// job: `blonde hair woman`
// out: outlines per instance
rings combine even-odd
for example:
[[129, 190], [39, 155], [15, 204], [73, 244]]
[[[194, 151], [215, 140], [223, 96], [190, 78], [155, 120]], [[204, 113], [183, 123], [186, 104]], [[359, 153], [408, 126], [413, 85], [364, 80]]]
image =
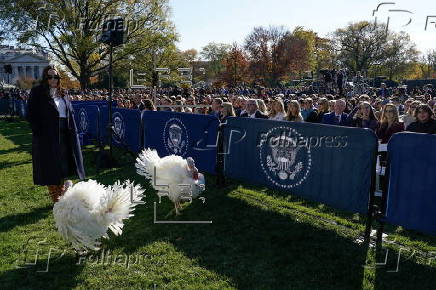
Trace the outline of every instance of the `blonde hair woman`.
[[256, 101], [258, 106], [258, 110], [262, 113], [268, 115], [267, 107], [266, 106], [265, 102], [261, 99], [257, 99]]
[[271, 105], [271, 109], [269, 115], [269, 119], [272, 120], [282, 121], [286, 119], [286, 113], [284, 107], [283, 100], [282, 102], [281, 98], [276, 99], [272, 100]]
[[[173, 111], [178, 112], [185, 112], [184, 107], [178, 107]], [[183, 101], [181, 100], [176, 100], [175, 104], [178, 105], [184, 105]]]
[[224, 121], [227, 117], [234, 117], [236, 116], [232, 103], [228, 102], [223, 102], [221, 106], [221, 110], [220, 121]]
[[401, 121], [404, 123], [404, 127], [406, 128], [412, 123], [416, 121], [415, 112], [416, 108], [422, 103], [419, 101], [414, 101], [410, 103], [407, 113], [405, 114], [401, 117]]
[[380, 124], [376, 131], [376, 135], [383, 145], [387, 143], [392, 135], [399, 132], [404, 131], [404, 123], [399, 121], [399, 115], [397, 107], [394, 104], [390, 103], [386, 104], [382, 111]]
[[291, 100], [288, 105], [288, 110], [286, 120], [288, 121], [299, 122], [303, 122], [303, 118], [301, 114], [301, 110], [299, 102], [296, 100]]
[[329, 112], [335, 112], [335, 109], [334, 109], [336, 101], [334, 100], [329, 100]]

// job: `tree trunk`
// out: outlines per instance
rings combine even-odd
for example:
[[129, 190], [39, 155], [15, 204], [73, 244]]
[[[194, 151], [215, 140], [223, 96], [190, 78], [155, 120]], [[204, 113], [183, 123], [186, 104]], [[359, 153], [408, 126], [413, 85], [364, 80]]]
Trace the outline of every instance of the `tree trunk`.
[[79, 80], [82, 91], [83, 90], [87, 89], [89, 86], [89, 76], [90, 76], [89, 72], [85, 67], [81, 67], [80, 72], [80, 76]]

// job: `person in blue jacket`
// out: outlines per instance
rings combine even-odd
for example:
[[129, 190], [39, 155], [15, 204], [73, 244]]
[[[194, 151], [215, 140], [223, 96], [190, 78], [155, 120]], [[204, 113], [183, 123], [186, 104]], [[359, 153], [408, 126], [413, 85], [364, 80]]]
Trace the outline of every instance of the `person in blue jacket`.
[[324, 114], [323, 118], [322, 119], [322, 123], [325, 124], [341, 126], [347, 126], [348, 124], [347, 117], [348, 119], [348, 114], [344, 113], [344, 111], [346, 107], [346, 103], [344, 100], [340, 99], [335, 101], [334, 107], [334, 111], [333, 112]]

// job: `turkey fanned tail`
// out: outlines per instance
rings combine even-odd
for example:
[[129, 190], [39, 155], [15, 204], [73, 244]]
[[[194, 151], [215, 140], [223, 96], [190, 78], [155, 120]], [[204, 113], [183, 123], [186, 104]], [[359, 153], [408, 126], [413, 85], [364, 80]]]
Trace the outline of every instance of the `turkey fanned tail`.
[[75, 249], [81, 251], [89, 249], [94, 250], [98, 250], [101, 244], [99, 241], [101, 237], [108, 238], [108, 228], [116, 235], [122, 234], [123, 220], [127, 219], [132, 216], [135, 206], [140, 203], [144, 191], [139, 185], [135, 185], [128, 180], [121, 184], [119, 180], [112, 186], [105, 186], [96, 182], [95, 179], [79, 182], [67, 190], [57, 203], [54, 204], [53, 212], [57, 229], [65, 240], [69, 241]]

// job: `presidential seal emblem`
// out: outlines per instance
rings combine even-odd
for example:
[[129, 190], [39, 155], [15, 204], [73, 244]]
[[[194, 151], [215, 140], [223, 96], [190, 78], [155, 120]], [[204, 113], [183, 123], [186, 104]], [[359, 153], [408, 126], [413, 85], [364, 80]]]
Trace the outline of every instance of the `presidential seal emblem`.
[[86, 111], [85, 108], [81, 108], [78, 115], [79, 117], [79, 131], [82, 133], [87, 133], [88, 129], [88, 124], [89, 124], [88, 120], [88, 116]]
[[118, 112], [115, 112], [113, 115], [113, 132], [114, 130], [113, 138], [115, 142], [120, 143], [121, 141], [124, 137], [125, 129], [125, 125], [123, 120], [123, 116]]
[[310, 171], [312, 161], [311, 158], [310, 146], [301, 141], [305, 138], [294, 129], [289, 127], [282, 126], [273, 128], [266, 133], [262, 138], [259, 150], [261, 166], [264, 173], [270, 182], [277, 186], [287, 189], [293, 188], [300, 185], [307, 177]]
[[189, 142], [188, 137], [187, 130], [185, 126], [181, 120], [177, 118], [170, 118], [166, 123], [164, 128], [163, 137], [164, 144], [166, 149], [169, 154], [173, 154], [183, 156], [186, 154], [188, 147]]

